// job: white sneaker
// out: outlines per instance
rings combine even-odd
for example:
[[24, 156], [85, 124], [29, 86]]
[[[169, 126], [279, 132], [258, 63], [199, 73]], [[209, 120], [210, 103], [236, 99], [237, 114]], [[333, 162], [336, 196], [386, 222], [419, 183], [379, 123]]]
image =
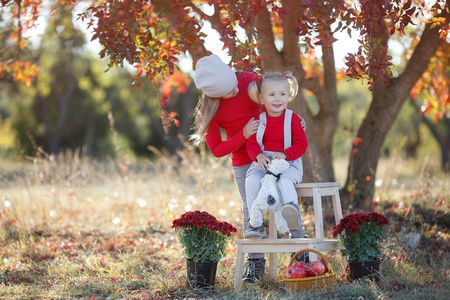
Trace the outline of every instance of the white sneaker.
[[297, 204], [293, 203], [286, 203], [282, 208], [282, 215], [285, 220], [286, 220], [289, 230], [292, 230], [299, 229], [301, 224], [300, 223], [300, 212], [299, 207]]

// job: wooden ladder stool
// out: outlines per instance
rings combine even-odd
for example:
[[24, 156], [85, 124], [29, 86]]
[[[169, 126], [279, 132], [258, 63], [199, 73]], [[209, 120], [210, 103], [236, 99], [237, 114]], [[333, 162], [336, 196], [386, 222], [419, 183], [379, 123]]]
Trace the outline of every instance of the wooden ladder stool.
[[299, 197], [313, 197], [313, 203], [315, 226], [315, 238], [277, 239], [277, 231], [273, 212], [269, 212], [269, 234], [267, 239], [240, 239], [236, 240], [237, 250], [235, 266], [234, 291], [242, 289], [242, 280], [244, 265], [244, 259], [245, 253], [269, 253], [269, 278], [274, 281], [277, 279], [277, 253], [295, 252], [305, 249], [314, 249], [318, 251], [329, 251], [343, 249], [338, 244], [337, 239], [325, 239], [324, 235], [322, 205], [322, 197], [331, 195], [336, 225], [342, 218], [342, 211], [339, 194], [340, 182], [321, 182], [317, 183], [301, 183], [295, 185], [296, 190]]

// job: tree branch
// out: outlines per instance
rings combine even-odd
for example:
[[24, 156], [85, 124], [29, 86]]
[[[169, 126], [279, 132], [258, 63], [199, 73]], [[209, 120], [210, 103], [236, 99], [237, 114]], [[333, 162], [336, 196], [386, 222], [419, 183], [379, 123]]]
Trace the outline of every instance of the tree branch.
[[[411, 57], [407, 64], [403, 73], [398, 78], [396, 84], [402, 88], [398, 90], [397, 93], [408, 93], [417, 81], [427, 69], [431, 58], [435, 55], [438, 48], [443, 41], [440, 37], [439, 31], [443, 26], [437, 26], [432, 29], [430, 23], [425, 26], [425, 27], [420, 40]], [[448, 20], [450, 17], [450, 13], [444, 9], [442, 13], [436, 17], [443, 17]], [[446, 6], [448, 9], [450, 1], [448, 0]]]
[[210, 17], [201, 10], [191, 1], [189, 5], [188, 6], [203, 19], [209, 19]]
[[[207, 54], [208, 52], [204, 45], [204, 41], [199, 38], [199, 33], [196, 33], [196, 35], [198, 42], [194, 43], [189, 43], [186, 45], [186, 49], [192, 56], [194, 58], [194, 62], [199, 58]], [[183, 32], [187, 30], [184, 25], [177, 19], [175, 10], [173, 13], [170, 13], [166, 16], [172, 26], [178, 29], [179, 32]], [[200, 16], [200, 19], [196, 21], [201, 22], [204, 18], [212, 23], [210, 19], [215, 17], [210, 17], [198, 8], [191, 2], [187, 6], [189, 7], [196, 13]], [[181, 19], [182, 21], [184, 16], [182, 16]], [[218, 18], [220, 19], [220, 15]]]
[[276, 67], [284, 64], [275, 45], [270, 14], [265, 5], [262, 9], [262, 12], [257, 15], [256, 26], [260, 45], [259, 46], [259, 50], [262, 57], [269, 58], [264, 61], [264, 68], [268, 71], [276, 70]]
[[220, 17], [220, 9], [217, 4], [214, 4], [214, 13], [212, 16], [208, 16], [206, 15], [208, 20], [211, 24], [212, 28], [216, 30], [216, 31], [220, 33], [221, 18]]
[[432, 124], [428, 118], [422, 113], [420, 107], [416, 102], [416, 101], [409, 97], [410, 102], [413, 106], [417, 112], [421, 117], [422, 122], [424, 122], [427, 126], [432, 134], [435, 138], [442, 150], [443, 149], [445, 148], [443, 139], [436, 128], [436, 126]]
[[299, 40], [299, 35], [294, 34], [293, 30], [295, 26], [296, 19], [303, 14], [303, 11], [297, 1], [298, 0], [291, 0], [282, 3], [284, 3], [283, 7], [290, 12], [282, 17], [283, 41], [283, 51], [289, 55], [285, 59], [290, 65], [291, 61], [298, 64], [298, 59], [300, 55]]
[[[379, 26], [379, 30], [377, 31], [376, 35], [372, 34], [372, 30], [368, 30], [368, 33], [370, 41], [370, 46], [372, 49], [376, 46], [375, 40], [380, 40], [380, 43], [383, 48], [387, 47], [390, 36], [387, 26]], [[374, 89], [378, 91], [383, 91], [387, 87], [384, 81], [373, 78], [373, 84], [378, 88]], [[373, 71], [372, 65], [369, 65], [368, 71], [370, 75], [371, 77], [372, 75], [372, 69]], [[386, 25], [385, 21], [386, 20], [382, 19], [378, 21], [384, 25]]]
[[337, 89], [336, 68], [335, 64], [334, 51], [333, 46], [327, 47], [322, 46], [322, 51], [323, 55], [322, 57], [324, 73], [324, 88], [327, 94], [329, 104], [323, 106], [329, 110], [338, 110]]

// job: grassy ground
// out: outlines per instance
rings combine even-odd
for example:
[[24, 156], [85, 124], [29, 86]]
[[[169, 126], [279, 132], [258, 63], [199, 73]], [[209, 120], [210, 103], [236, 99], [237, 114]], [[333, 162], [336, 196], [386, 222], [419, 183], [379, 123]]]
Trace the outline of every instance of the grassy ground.
[[[187, 149], [178, 161], [161, 154], [156, 162], [144, 161], [138, 162], [132, 157], [102, 162], [91, 161], [81, 157], [78, 153], [67, 153], [58, 157], [37, 157], [14, 163], [1, 161], [0, 180], [0, 298], [5, 299], [263, 299], [450, 299], [450, 285], [446, 275], [449, 265], [449, 178], [440, 174], [433, 160], [422, 159], [419, 163], [404, 162], [399, 157], [382, 161], [377, 180], [377, 211], [386, 214], [392, 223], [387, 227], [384, 245], [381, 280], [379, 286], [369, 282], [349, 283], [340, 280], [344, 271], [339, 253], [329, 253], [328, 257], [339, 276], [339, 285], [331, 291], [293, 293], [285, 288], [282, 279], [284, 269], [288, 263], [287, 255], [280, 255], [277, 283], [264, 281], [247, 287], [237, 293], [233, 291], [235, 244], [231, 241], [226, 257], [219, 263], [215, 291], [190, 290], [186, 285], [186, 267], [173, 231], [170, 227], [172, 220], [188, 210], [207, 210], [220, 219], [228, 221], [240, 229], [233, 239], [242, 238], [241, 217], [241, 206], [228, 158], [218, 159]], [[313, 234], [314, 222], [311, 208], [306, 201], [302, 213], [307, 232]], [[325, 213], [326, 233], [330, 235], [333, 217], [330, 211]], [[406, 241], [415, 234], [420, 234], [420, 243], [409, 248]], [[346, 163], [338, 161], [335, 169], [342, 170]], [[338, 179], [345, 179], [344, 175], [338, 171]]]

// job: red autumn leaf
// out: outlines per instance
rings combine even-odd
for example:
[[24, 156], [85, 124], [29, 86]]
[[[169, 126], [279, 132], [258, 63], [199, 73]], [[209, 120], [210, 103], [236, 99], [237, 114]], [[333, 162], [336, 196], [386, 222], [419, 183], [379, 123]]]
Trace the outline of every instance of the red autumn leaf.
[[357, 146], [361, 141], [362, 143], [363, 139], [359, 137], [357, 137], [357, 138], [353, 140], [354, 147], [355, 146]]
[[160, 99], [161, 106], [164, 107], [166, 106], [166, 101], [167, 97], [166, 95], [162, 95]]

